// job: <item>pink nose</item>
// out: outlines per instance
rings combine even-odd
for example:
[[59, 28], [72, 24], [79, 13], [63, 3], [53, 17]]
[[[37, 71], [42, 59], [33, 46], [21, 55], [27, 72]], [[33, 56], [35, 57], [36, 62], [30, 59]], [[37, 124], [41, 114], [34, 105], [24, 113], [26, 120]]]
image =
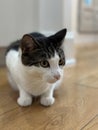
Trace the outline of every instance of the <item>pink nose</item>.
[[60, 74], [56, 75], [54, 75], [54, 78], [57, 80], [61, 79], [60, 78]]

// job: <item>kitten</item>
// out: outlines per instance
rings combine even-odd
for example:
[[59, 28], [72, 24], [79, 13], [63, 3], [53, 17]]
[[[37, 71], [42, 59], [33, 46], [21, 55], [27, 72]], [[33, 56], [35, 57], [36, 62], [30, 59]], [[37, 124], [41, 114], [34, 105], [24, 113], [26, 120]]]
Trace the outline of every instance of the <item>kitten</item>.
[[11, 44], [8, 48], [6, 52], [6, 65], [8, 69], [8, 78], [10, 83], [13, 88], [19, 90], [19, 97], [17, 100], [18, 104], [21, 106], [28, 106], [32, 104], [33, 96], [40, 96], [40, 103], [45, 106], [49, 106], [53, 104], [55, 102], [55, 98], [53, 97], [53, 93], [55, 89], [60, 83], [62, 79], [63, 75], [63, 68], [65, 64], [65, 57], [63, 47], [63, 41], [67, 31], [68, 30], [64, 29], [51, 36], [47, 37], [42, 34], [38, 33], [25, 34], [22, 38], [22, 39]]

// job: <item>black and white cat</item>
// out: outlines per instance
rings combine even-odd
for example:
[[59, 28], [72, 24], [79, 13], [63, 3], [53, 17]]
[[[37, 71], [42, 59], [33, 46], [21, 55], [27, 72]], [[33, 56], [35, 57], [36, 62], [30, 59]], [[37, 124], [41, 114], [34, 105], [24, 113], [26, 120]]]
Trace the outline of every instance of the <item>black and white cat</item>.
[[68, 30], [64, 29], [51, 36], [47, 37], [42, 34], [38, 33], [33, 33], [24, 35], [22, 39], [11, 44], [8, 48], [6, 54], [6, 65], [8, 69], [8, 77], [9, 81], [13, 88], [19, 90], [19, 97], [17, 100], [18, 104], [21, 106], [28, 106], [32, 104], [33, 96], [40, 96], [40, 103], [45, 106], [49, 106], [52, 105], [55, 101], [54, 96], [53, 98], [53, 93], [56, 87], [59, 86], [63, 76], [63, 68], [65, 64], [65, 57], [63, 47], [63, 41], [67, 31]]

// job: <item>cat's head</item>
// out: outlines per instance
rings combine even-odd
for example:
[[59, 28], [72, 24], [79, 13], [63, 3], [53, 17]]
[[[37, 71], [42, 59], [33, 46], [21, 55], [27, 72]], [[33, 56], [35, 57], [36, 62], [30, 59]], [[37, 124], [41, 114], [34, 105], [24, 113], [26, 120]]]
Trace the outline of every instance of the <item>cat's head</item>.
[[36, 38], [28, 34], [24, 35], [21, 41], [21, 48], [22, 52], [21, 56], [22, 64], [27, 67], [32, 68], [32, 71], [34, 71], [40, 75], [41, 74], [43, 79], [50, 83], [53, 83], [60, 79], [62, 75], [63, 69], [64, 64], [65, 66], [65, 56], [63, 48], [63, 41], [67, 31], [68, 30], [64, 29], [51, 36], [47, 37], [44, 36], [40, 37], [36, 37]]

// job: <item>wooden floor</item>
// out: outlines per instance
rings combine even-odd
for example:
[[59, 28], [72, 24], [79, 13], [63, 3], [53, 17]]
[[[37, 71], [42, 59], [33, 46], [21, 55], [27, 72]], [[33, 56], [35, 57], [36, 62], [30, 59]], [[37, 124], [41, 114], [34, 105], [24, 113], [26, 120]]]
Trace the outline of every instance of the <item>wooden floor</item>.
[[24, 108], [18, 106], [16, 102], [17, 96], [18, 98], [18, 93], [15, 92], [11, 89], [6, 77], [6, 69], [1, 67], [0, 72], [0, 130], [98, 130], [98, 46], [94, 46], [96, 47], [85, 47], [85, 49], [78, 49], [76, 56], [77, 58], [77, 65], [70, 68], [65, 67], [65, 72], [64, 81], [62, 84], [60, 89], [55, 92], [55, 95], [56, 101], [54, 105], [50, 107], [44, 107], [39, 104], [39, 100], [35, 99], [34, 103], [30, 107]]

